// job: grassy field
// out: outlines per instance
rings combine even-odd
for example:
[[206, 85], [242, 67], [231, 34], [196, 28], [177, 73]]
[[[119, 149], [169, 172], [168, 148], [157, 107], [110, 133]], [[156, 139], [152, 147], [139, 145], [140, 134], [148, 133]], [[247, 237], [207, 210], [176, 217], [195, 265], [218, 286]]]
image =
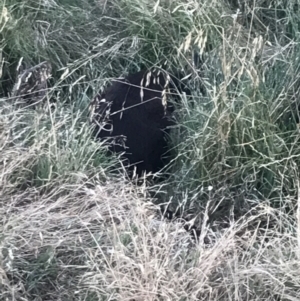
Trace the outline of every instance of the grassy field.
[[[0, 6], [0, 300], [84, 300], [89, 301], [200, 300], [271, 301], [300, 300], [300, 143], [298, 102], [300, 83], [300, 0], [186, 0], [3, 0]], [[91, 127], [88, 121], [88, 105], [95, 95], [104, 89], [112, 78], [153, 66], [162, 66], [169, 71], [182, 70], [192, 92], [191, 98], [183, 95], [175, 113], [178, 125], [172, 129], [169, 144], [175, 158], [166, 169], [163, 181], [138, 184], [129, 180], [118, 156], [107, 155], [107, 145], [93, 140]], [[30, 91], [26, 97], [13, 95], [18, 79], [18, 70], [29, 68], [47, 60], [53, 69], [41, 103], [33, 107]], [[178, 208], [185, 221], [195, 224], [202, 232], [196, 242], [183, 228], [183, 219], [165, 220], [160, 216], [160, 203], [169, 204], [174, 210]]]

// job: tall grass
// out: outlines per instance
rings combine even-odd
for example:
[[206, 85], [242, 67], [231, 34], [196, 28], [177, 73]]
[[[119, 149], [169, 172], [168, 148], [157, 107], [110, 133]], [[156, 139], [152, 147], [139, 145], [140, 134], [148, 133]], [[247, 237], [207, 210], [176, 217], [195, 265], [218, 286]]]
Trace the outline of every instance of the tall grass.
[[[18, 1], [6, 0], [0, 4], [0, 150], [0, 300], [298, 300], [300, 296], [299, 281], [299, 138], [298, 94], [299, 88], [299, 1], [206, 1], [147, 1], [143, 0], [77, 1]], [[162, 66], [171, 71], [182, 71], [192, 92], [191, 96], [183, 95], [175, 113], [177, 124], [171, 131], [170, 146], [174, 159], [166, 169], [166, 180], [151, 186], [146, 179], [137, 185], [129, 181], [118, 157], [107, 154], [106, 145], [92, 138], [92, 129], [88, 122], [88, 103], [112, 78], [153, 65]], [[46, 60], [51, 63], [53, 70], [48, 92], [41, 106], [31, 107], [9, 95], [17, 78], [17, 66], [26, 68]], [[178, 209], [187, 220], [165, 221], [153, 203], [155, 198]], [[196, 224], [202, 232], [196, 242], [183, 228], [185, 221]]]
[[[174, 186], [178, 191], [177, 203], [181, 203], [183, 191], [188, 202], [194, 210], [198, 207], [204, 209], [209, 198], [206, 188], [212, 186], [215, 198], [224, 199], [224, 204], [220, 203], [211, 211], [218, 211], [218, 206], [222, 209], [216, 216], [229, 216], [223, 209], [227, 211], [231, 208], [225, 200], [228, 199], [229, 203], [235, 203], [235, 199], [246, 198], [250, 195], [259, 201], [269, 200], [274, 207], [282, 206], [282, 195], [295, 195], [294, 201], [286, 205], [288, 210], [294, 209], [296, 204], [299, 158], [297, 97], [299, 82], [299, 72], [297, 35], [291, 40], [286, 37], [286, 45], [280, 45], [277, 38], [263, 41], [262, 35], [255, 37], [233, 18], [232, 25], [223, 29], [222, 46], [204, 54], [207, 59], [201, 70], [205, 86], [205, 95], [201, 94], [199, 89], [195, 91], [193, 101], [184, 101], [178, 113], [178, 127], [173, 133], [173, 139], [177, 156], [171, 178], [172, 183], [170, 189], [174, 200]], [[288, 20], [284, 27], [282, 23], [281, 34], [293, 20]], [[275, 31], [273, 35], [280, 34]]]

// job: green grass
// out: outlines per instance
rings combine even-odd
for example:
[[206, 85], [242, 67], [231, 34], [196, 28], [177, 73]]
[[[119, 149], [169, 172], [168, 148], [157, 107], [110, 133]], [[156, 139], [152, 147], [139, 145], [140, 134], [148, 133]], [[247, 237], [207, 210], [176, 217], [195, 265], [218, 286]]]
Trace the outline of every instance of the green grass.
[[[44, 1], [6, 0], [0, 4], [0, 272], [0, 300], [260, 300], [298, 300], [300, 296], [299, 251], [299, 166], [300, 162], [298, 100], [299, 86], [299, 0], [257, 1], [204, 0], [198, 1], [150, 1], [122, 0]], [[171, 132], [170, 145], [175, 158], [165, 171], [165, 179], [155, 185], [146, 181], [139, 185], [129, 181], [118, 157], [107, 154], [107, 146], [93, 139], [87, 108], [90, 101], [114, 77], [157, 65], [172, 71], [182, 70], [192, 91], [192, 97], [183, 96], [174, 114], [178, 122]], [[52, 64], [52, 76], [44, 103], [34, 109], [9, 96], [17, 79], [17, 66], [28, 68], [46, 60]], [[163, 203], [179, 209], [188, 221], [194, 221], [201, 230], [199, 241], [195, 244], [179, 220], [170, 222], [162, 219], [154, 203]], [[195, 63], [195, 53], [200, 54], [203, 64]]]

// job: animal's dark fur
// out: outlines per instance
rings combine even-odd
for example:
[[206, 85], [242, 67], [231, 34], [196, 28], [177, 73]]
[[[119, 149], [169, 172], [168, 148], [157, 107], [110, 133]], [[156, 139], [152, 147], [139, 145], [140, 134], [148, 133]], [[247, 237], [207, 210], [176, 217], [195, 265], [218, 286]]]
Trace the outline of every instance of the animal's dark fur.
[[163, 155], [167, 152], [167, 148], [166, 133], [168, 133], [168, 128], [172, 123], [170, 116], [173, 110], [172, 106], [166, 101], [169, 96], [169, 92], [176, 93], [175, 88], [182, 89], [175, 77], [171, 77], [163, 71], [153, 70], [155, 71], [143, 71], [127, 76], [126, 79], [118, 79], [114, 80], [111, 86], [101, 95], [97, 95], [93, 102], [91, 107], [92, 113], [92, 122], [96, 123], [96, 134], [98, 138], [110, 140], [110, 150], [116, 152], [125, 152], [123, 157], [129, 161], [131, 170], [135, 165], [137, 174], [141, 175], [144, 171], [153, 173], [159, 171], [164, 165]]

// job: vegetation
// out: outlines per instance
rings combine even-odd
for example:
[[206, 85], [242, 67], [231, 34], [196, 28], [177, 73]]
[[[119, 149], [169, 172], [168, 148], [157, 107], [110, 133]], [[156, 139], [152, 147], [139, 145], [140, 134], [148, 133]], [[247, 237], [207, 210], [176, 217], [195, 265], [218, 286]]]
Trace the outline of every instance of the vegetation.
[[[273, 300], [300, 300], [299, 244], [300, 214], [300, 187], [299, 178], [300, 155], [298, 98], [300, 83], [299, 0], [256, 1], [214, 0], [160, 0], [156, 1], [140, 0], [3, 0], [0, 6], [0, 300]], [[139, 185], [129, 180], [118, 156], [106, 154], [107, 146], [93, 139], [88, 119], [88, 103], [113, 78], [151, 66], [159, 66], [171, 71], [181, 70], [192, 92], [191, 98], [183, 94], [175, 114], [179, 124], [171, 130], [170, 146], [175, 159], [164, 170], [164, 180], [157, 183], [146, 181]], [[32, 94], [14, 96], [19, 72], [48, 60], [52, 68], [43, 100], [37, 105], [31, 105]], [[196, 242], [183, 228], [181, 220], [165, 221], [157, 209], [162, 202], [179, 211], [184, 218], [202, 230]]]

